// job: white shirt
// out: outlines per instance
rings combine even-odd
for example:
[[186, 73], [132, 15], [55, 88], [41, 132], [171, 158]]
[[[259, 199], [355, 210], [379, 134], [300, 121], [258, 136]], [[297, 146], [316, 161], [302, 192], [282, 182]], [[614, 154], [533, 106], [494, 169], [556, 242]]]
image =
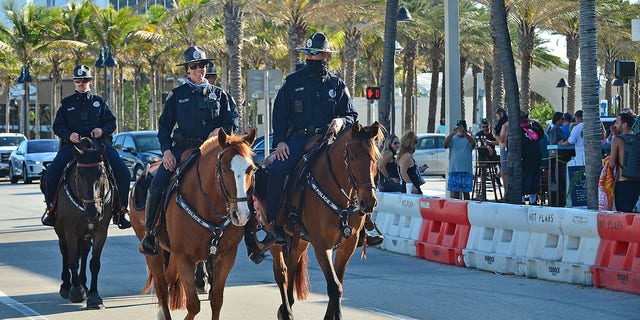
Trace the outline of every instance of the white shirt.
[[575, 149], [576, 157], [584, 157], [584, 147], [583, 130], [584, 122], [580, 122], [582, 123], [577, 124], [571, 131], [569, 138], [567, 140], [569, 143], [574, 145]]

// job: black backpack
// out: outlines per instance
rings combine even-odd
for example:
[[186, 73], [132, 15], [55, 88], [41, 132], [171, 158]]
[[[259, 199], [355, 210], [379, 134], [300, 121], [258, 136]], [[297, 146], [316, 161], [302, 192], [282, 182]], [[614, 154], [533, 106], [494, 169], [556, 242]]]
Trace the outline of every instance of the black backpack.
[[640, 136], [636, 134], [626, 134], [618, 137], [623, 139], [624, 143], [624, 150], [622, 162], [622, 176], [632, 179], [640, 179]]

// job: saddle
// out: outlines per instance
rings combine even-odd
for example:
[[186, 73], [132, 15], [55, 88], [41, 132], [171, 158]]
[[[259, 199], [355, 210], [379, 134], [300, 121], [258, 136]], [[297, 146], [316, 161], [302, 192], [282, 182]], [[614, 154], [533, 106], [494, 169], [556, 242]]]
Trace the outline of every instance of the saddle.
[[[169, 196], [176, 187], [184, 174], [193, 164], [200, 155], [199, 149], [193, 148], [189, 148], [183, 152], [179, 163], [167, 186], [163, 189], [162, 206], [158, 209], [164, 212], [169, 202]], [[133, 205], [136, 210], [140, 211], [145, 210], [147, 193], [153, 179], [160, 165], [162, 165], [162, 161], [158, 161], [150, 166], [141, 177], [134, 184], [132, 191]]]

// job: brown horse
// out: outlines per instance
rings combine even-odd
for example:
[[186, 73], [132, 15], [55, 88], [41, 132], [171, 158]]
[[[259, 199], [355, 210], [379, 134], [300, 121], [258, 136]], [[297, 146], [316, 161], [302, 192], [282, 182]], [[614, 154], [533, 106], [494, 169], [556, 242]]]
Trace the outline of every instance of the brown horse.
[[[348, 262], [356, 249], [361, 229], [364, 223], [364, 214], [372, 212], [377, 203], [374, 182], [377, 161], [380, 155], [375, 142], [383, 139], [381, 127], [377, 122], [364, 128], [358, 123], [338, 134], [334, 142], [319, 153], [310, 171], [310, 176], [286, 199], [283, 208], [296, 208], [303, 202], [302, 208], [297, 208], [299, 222], [306, 236], [300, 237], [306, 241], [297, 242], [295, 236], [292, 244], [284, 247], [272, 247], [274, 277], [280, 289], [282, 303], [278, 311], [278, 319], [293, 319], [292, 311], [294, 286], [299, 300], [304, 300], [309, 293], [308, 278], [308, 254], [307, 250], [309, 243], [314, 247], [317, 260], [325, 276], [329, 301], [324, 319], [342, 319], [341, 310], [341, 300], [343, 292], [343, 280]], [[337, 248], [334, 263], [332, 256], [335, 248]], [[294, 231], [289, 225], [288, 232]]]
[[[194, 279], [194, 273], [197, 262], [207, 259], [209, 255], [213, 256], [213, 277], [209, 295], [210, 304], [212, 309], [212, 319], [219, 319], [223, 300], [223, 292], [227, 277], [235, 261], [238, 244], [243, 236], [243, 228], [250, 216], [247, 198], [254, 170], [251, 146], [255, 138], [255, 130], [244, 137], [224, 134], [224, 130], [220, 130], [218, 136], [208, 139], [200, 148], [200, 159], [185, 171], [180, 183], [179, 191], [172, 191], [166, 211], [166, 223], [160, 230], [160, 248], [158, 256], [145, 256], [150, 272], [144, 292], [148, 291], [152, 283], [165, 319], [171, 319], [169, 310], [187, 308], [188, 313], [185, 319], [193, 319], [200, 310], [200, 301], [197, 294]], [[139, 211], [132, 207], [131, 216], [134, 229], [138, 238], [142, 238], [144, 231], [144, 210]]]
[[[59, 245], [62, 256], [62, 269], [61, 278], [63, 282], [59, 292], [62, 297], [76, 303], [86, 300], [86, 309], [99, 309], [104, 308], [103, 301], [98, 292], [98, 275], [100, 268], [100, 258], [107, 236], [115, 195], [115, 190], [108, 177], [108, 170], [104, 160], [104, 146], [95, 141], [85, 137], [75, 146], [73, 151], [75, 159], [65, 173], [65, 179], [57, 193], [57, 218], [54, 228], [59, 240]], [[91, 283], [88, 293], [86, 286], [87, 277], [86, 272], [87, 258], [90, 251], [92, 255], [90, 263]]]

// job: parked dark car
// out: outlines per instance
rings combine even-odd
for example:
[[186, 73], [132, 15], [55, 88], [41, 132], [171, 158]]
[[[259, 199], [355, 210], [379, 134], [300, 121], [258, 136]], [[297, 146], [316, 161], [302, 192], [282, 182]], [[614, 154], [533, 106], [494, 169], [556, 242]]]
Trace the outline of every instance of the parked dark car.
[[9, 161], [9, 171], [10, 181], [13, 185], [18, 182], [19, 178], [22, 178], [25, 184], [31, 183], [33, 179], [37, 179], [41, 178], [43, 170], [50, 164], [55, 157], [59, 148], [60, 142], [56, 139], [38, 139], [36, 140], [26, 140], [21, 143], [16, 150], [12, 152]]
[[147, 165], [162, 160], [162, 154], [159, 141], [157, 137], [157, 131], [133, 131], [119, 133], [114, 136], [113, 145], [131, 172], [132, 180], [136, 179], [140, 176]]
[[[254, 159], [257, 163], [261, 163], [264, 159], [264, 154], [265, 156], [264, 149], [264, 136], [263, 136], [256, 138], [256, 139], [253, 144], [252, 148], [255, 152]], [[269, 140], [270, 154], [274, 152], [276, 148], [273, 144], [273, 134], [269, 134]]]

